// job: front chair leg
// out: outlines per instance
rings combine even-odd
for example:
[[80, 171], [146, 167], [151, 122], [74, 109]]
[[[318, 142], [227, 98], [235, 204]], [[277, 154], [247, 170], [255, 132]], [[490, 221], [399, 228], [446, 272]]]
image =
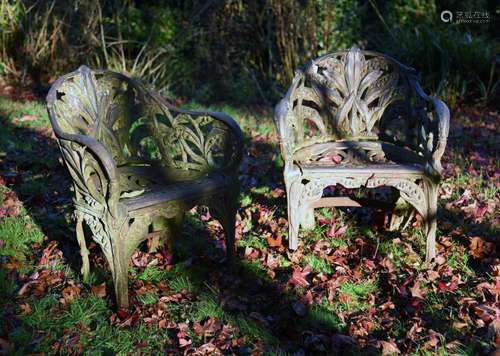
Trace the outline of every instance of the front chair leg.
[[292, 250], [296, 250], [298, 247], [299, 238], [298, 240], [299, 225], [301, 224], [303, 212], [299, 205], [300, 199], [302, 192], [303, 186], [299, 180], [294, 180], [286, 185], [287, 195], [288, 222], [289, 228], [288, 238], [289, 242], [289, 248]]
[[128, 266], [129, 258], [125, 254], [125, 248], [123, 239], [118, 239], [113, 245], [113, 251], [112, 260], [110, 264], [113, 278], [116, 300], [119, 307], [124, 309], [128, 308], [129, 304], [128, 289]]
[[436, 257], [436, 242], [435, 242], [437, 226], [437, 208], [438, 188], [438, 184], [430, 181], [425, 183], [425, 189], [428, 206], [426, 225], [426, 261], [429, 262]]
[[147, 235], [148, 228], [152, 221], [148, 216], [131, 219], [127, 216], [114, 219], [109, 216], [100, 220], [101, 222], [99, 229], [94, 229], [94, 240], [99, 243], [110, 267], [112, 275], [116, 299], [118, 307], [126, 309], [129, 305], [128, 286], [128, 271], [129, 261], [133, 253], [137, 248]]

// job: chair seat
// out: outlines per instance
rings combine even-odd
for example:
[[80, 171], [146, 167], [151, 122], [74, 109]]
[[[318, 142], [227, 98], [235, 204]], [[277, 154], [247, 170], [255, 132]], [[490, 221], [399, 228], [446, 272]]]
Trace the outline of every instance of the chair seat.
[[310, 164], [298, 164], [305, 174], [309, 174], [336, 173], [344, 175], [381, 174], [413, 175], [424, 175], [424, 166], [416, 164], [377, 164], [355, 165], [340, 164], [338, 165]]
[[369, 170], [375, 172], [383, 171], [402, 172], [409, 172], [411, 173], [422, 172], [426, 164], [426, 158], [405, 147], [398, 146], [392, 143], [372, 141], [335, 141], [331, 142], [318, 143], [304, 147], [296, 151], [294, 155], [294, 160], [299, 166], [303, 168], [322, 171], [331, 169], [349, 171], [365, 171]]
[[162, 204], [169, 201], [188, 201], [200, 197], [204, 197], [215, 194], [219, 192], [228, 186], [225, 180], [222, 176], [215, 176], [167, 185], [158, 185], [150, 187], [144, 189], [144, 192], [136, 196], [129, 198], [123, 198], [119, 201], [127, 206], [128, 211], [132, 211], [141, 209], [156, 205]]

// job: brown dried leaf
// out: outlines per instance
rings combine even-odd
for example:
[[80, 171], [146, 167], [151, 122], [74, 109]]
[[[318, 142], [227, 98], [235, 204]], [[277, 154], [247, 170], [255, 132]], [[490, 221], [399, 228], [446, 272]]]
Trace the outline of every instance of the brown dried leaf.
[[19, 306], [21, 310], [21, 314], [24, 315], [30, 315], [32, 313], [32, 309], [29, 303], [23, 303], [19, 305]]
[[288, 283], [304, 287], [308, 287], [309, 286], [309, 282], [304, 278], [308, 275], [309, 275], [311, 270], [309, 266], [307, 266], [302, 270], [298, 267], [294, 268], [294, 271], [291, 278], [289, 279]]
[[106, 297], [107, 293], [106, 291], [106, 287], [105, 283], [102, 283], [102, 284], [94, 286], [91, 287], [91, 293], [99, 297]]
[[62, 292], [62, 296], [64, 299], [64, 301], [68, 302], [72, 300], [76, 297], [80, 295], [81, 291], [81, 288], [75, 285], [71, 284], [63, 289]]
[[268, 243], [270, 247], [281, 247], [282, 245], [282, 238], [281, 234], [277, 234], [279, 235], [275, 238], [274, 238], [270, 235], [266, 238]]
[[393, 341], [385, 341], [382, 340], [378, 341], [377, 346], [381, 349], [382, 353], [382, 355], [389, 355], [400, 354], [401, 352], [397, 346]]

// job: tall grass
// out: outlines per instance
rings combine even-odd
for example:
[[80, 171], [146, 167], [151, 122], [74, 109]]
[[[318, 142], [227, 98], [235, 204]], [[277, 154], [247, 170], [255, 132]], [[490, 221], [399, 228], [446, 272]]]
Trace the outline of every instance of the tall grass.
[[[397, 0], [389, 2], [354, 0], [324, 1], [267, 0], [251, 1], [237, 0], [216, 2], [199, 0], [171, 1], [105, 0], [101, 1], [81, 0], [70, 2], [59, 0], [0, 0], [0, 75], [12, 83], [44, 83], [83, 64], [117, 70], [138, 77], [169, 93], [185, 96], [201, 102], [228, 101], [236, 104], [273, 103], [281, 96], [290, 84], [296, 69], [317, 56], [354, 45], [386, 52], [419, 70], [425, 89], [442, 97], [453, 107], [462, 98], [473, 98], [483, 103], [492, 102], [499, 90], [498, 46], [494, 40], [494, 27], [444, 24], [439, 19], [440, 6], [446, 6], [433, 0]], [[468, 10], [470, 6], [467, 0], [452, 3], [456, 9]], [[486, 5], [479, 1], [475, 6], [482, 10]]]

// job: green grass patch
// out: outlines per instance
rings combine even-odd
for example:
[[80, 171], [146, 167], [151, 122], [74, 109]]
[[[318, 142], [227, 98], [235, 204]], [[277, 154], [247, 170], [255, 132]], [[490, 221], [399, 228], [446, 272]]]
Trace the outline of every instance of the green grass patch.
[[45, 104], [41, 102], [31, 101], [20, 102], [11, 100], [6, 98], [0, 97], [0, 114], [9, 122], [17, 120], [16, 125], [27, 127], [49, 127], [49, 121], [47, 111]]
[[6, 217], [0, 220], [0, 234], [1, 238], [4, 242], [3, 246], [0, 250], [0, 254], [6, 256], [12, 256], [20, 260], [24, 260], [26, 255], [31, 251], [31, 245], [34, 243], [39, 243], [43, 241], [44, 234], [28, 215], [21, 215], [17, 217]]
[[304, 263], [312, 268], [313, 271], [326, 274], [331, 274], [333, 273], [333, 269], [331, 265], [326, 260], [322, 258], [312, 254], [307, 254], [309, 255], [304, 256]]
[[193, 304], [192, 308], [193, 312], [192, 312], [191, 316], [194, 321], [200, 321], [207, 318], [215, 318], [224, 319], [225, 315], [224, 311], [222, 307], [221, 303], [214, 294], [210, 293], [203, 293], [199, 298], [197, 302]]
[[346, 300], [338, 302], [339, 306], [341, 310], [352, 311], [361, 311], [365, 310], [370, 306], [366, 302], [370, 294], [377, 292], [377, 284], [371, 280], [366, 282], [355, 283], [349, 282], [343, 283], [338, 290], [338, 294], [341, 295], [343, 294], [347, 296]]
[[238, 246], [241, 247], [251, 247], [259, 249], [263, 249], [268, 247], [267, 241], [266, 241], [264, 237], [255, 233], [249, 232], [245, 238], [238, 241]]
[[178, 276], [173, 279], [169, 282], [169, 286], [174, 292], [186, 291], [190, 292], [194, 290], [194, 286], [190, 279], [184, 276]]
[[239, 328], [241, 333], [251, 339], [258, 339], [263, 340], [266, 344], [271, 345], [277, 345], [279, 341], [270, 331], [265, 328], [261, 326], [253, 320], [246, 317], [242, 315], [238, 315], [235, 319], [236, 324]]
[[341, 320], [336, 313], [327, 306], [323, 305], [313, 305], [308, 311], [305, 322], [311, 327], [316, 327], [320, 324], [328, 329], [328, 330], [336, 332], [344, 332], [346, 327], [346, 326]]

